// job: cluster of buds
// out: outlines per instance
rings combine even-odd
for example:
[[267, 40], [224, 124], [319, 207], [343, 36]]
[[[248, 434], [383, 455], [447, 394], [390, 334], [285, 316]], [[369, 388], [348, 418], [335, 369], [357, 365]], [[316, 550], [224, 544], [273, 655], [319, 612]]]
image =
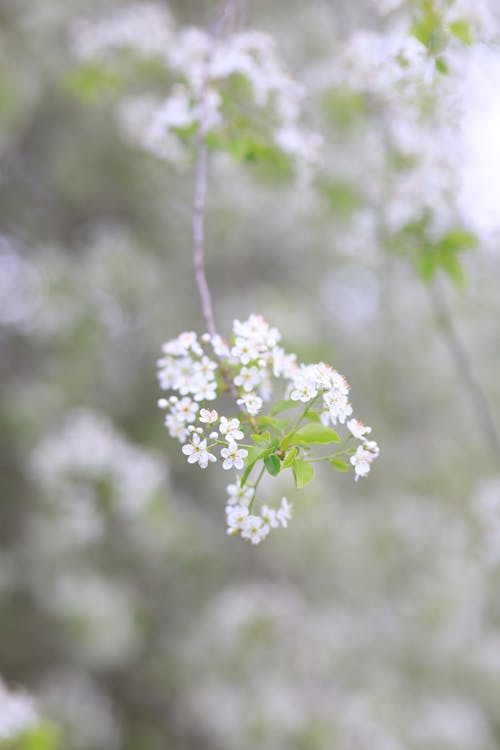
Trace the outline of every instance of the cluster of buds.
[[[226, 512], [228, 531], [257, 544], [274, 528], [287, 525], [291, 517], [291, 506], [284, 497], [279, 508], [272, 508], [260, 502], [258, 495], [259, 483], [265, 473], [276, 476], [288, 468], [292, 471], [297, 489], [303, 487], [314, 477], [314, 462], [328, 462], [335, 470], [346, 471], [352, 466], [356, 480], [367, 475], [379, 451], [377, 443], [368, 439], [372, 429], [352, 417], [353, 410], [349, 400], [350, 386], [341, 374], [325, 363], [306, 365], [299, 362], [295, 354], [286, 352], [279, 344], [282, 334], [258, 315], [252, 315], [245, 321], [234, 320], [231, 341], [205, 334], [200, 338], [193, 332], [185, 332], [163, 345], [163, 355], [158, 361], [159, 387], [172, 393], [157, 403], [166, 411], [165, 424], [171, 436], [182, 442], [182, 451], [188, 462], [204, 469], [220, 460], [223, 470], [237, 471], [237, 482], [229, 485]], [[236, 415], [220, 415], [212, 403], [224, 394], [229, 394], [241, 411]], [[346, 434], [343, 442], [333, 427], [345, 424]], [[322, 447], [328, 452], [318, 455], [314, 452]]]

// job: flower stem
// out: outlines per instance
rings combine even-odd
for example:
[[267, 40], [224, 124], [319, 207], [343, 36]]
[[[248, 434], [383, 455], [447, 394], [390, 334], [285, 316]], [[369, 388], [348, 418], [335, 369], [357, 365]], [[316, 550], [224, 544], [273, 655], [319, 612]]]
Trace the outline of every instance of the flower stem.
[[251, 500], [249, 504], [249, 513], [252, 510], [255, 499], [258, 486], [261, 480], [265, 470], [265, 466], [264, 463], [255, 483], [254, 488], [253, 494]]

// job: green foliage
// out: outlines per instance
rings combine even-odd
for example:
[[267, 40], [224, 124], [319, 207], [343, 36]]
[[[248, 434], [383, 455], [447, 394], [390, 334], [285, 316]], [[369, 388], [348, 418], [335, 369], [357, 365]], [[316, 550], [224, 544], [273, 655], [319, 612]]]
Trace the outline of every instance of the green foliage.
[[269, 431], [267, 431], [261, 434], [252, 434], [252, 438], [257, 444], [269, 442], [271, 441], [271, 435]]
[[292, 466], [295, 483], [297, 489], [300, 489], [307, 485], [314, 477], [315, 473], [312, 465], [304, 459], [296, 459]]
[[272, 408], [270, 412], [271, 416], [277, 415], [283, 412], [297, 407], [297, 402], [292, 400], [282, 400], [277, 402]]
[[344, 461], [340, 459], [333, 459], [329, 462], [334, 469], [341, 472], [346, 472], [350, 470], [349, 464], [348, 464]]
[[47, 722], [42, 722], [32, 729], [11, 740], [0, 740], [0, 750], [61, 750], [60, 738], [59, 733], [54, 725]]
[[268, 472], [272, 476], [277, 476], [281, 469], [281, 463], [277, 455], [271, 454], [264, 458], [264, 464]]
[[67, 73], [63, 78], [63, 87], [69, 93], [81, 99], [88, 104], [94, 104], [105, 98], [120, 92], [123, 83], [122, 78], [116, 71], [101, 63], [93, 61], [76, 68]]
[[472, 44], [473, 40], [472, 30], [470, 24], [467, 20], [463, 19], [458, 19], [457, 21], [453, 22], [449, 25], [449, 29], [454, 36], [466, 45], [469, 46]]
[[433, 280], [440, 269], [443, 271], [458, 285], [462, 283], [463, 279], [459, 256], [463, 252], [471, 250], [477, 247], [478, 241], [476, 235], [466, 228], [459, 226], [453, 227], [436, 238], [432, 234], [430, 223], [430, 215], [426, 214], [418, 220], [408, 224], [393, 238], [389, 242], [390, 248], [400, 254], [408, 256], [413, 262], [422, 280], [426, 282]]
[[334, 442], [340, 442], [340, 437], [334, 430], [319, 423], [310, 423], [298, 430], [293, 437], [294, 441], [298, 444], [328, 444]]

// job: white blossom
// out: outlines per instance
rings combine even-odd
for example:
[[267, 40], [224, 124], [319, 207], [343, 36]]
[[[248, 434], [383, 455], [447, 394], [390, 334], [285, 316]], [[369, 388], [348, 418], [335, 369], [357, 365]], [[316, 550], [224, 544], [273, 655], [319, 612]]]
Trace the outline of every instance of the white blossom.
[[266, 537], [269, 532], [269, 526], [264, 523], [263, 519], [259, 516], [253, 515], [249, 515], [242, 524], [241, 529], [241, 537], [248, 540], [254, 545], [258, 544]]
[[215, 409], [211, 410], [203, 408], [200, 410], [200, 414], [199, 421], [209, 425], [213, 424], [217, 421], [218, 417], [218, 413]]
[[215, 456], [208, 451], [207, 446], [207, 440], [200, 437], [198, 433], [193, 434], [191, 442], [182, 446], [182, 452], [187, 456], [188, 463], [193, 464], [197, 462], [202, 469], [207, 467], [209, 462], [214, 462], [217, 460]]
[[227, 534], [233, 535], [242, 529], [249, 515], [249, 510], [247, 506], [242, 504], [227, 506], [226, 509]]
[[261, 381], [262, 377], [261, 372], [257, 367], [253, 366], [249, 368], [245, 366], [243, 366], [239, 373], [234, 379], [235, 386], [236, 385], [243, 388], [247, 393], [252, 391]]
[[364, 439], [364, 436], [371, 433], [372, 430], [371, 427], [365, 425], [361, 422], [355, 419], [350, 419], [352, 420], [348, 420], [346, 425], [349, 430], [354, 437], [358, 439]]
[[237, 400], [237, 404], [243, 407], [249, 414], [253, 416], [257, 415], [262, 408], [263, 404], [263, 399], [258, 396], [254, 393], [245, 393]]
[[220, 423], [219, 428], [221, 435], [225, 436], [226, 440], [234, 442], [240, 440], [244, 439], [244, 433], [239, 429], [240, 425], [240, 421], [236, 418], [228, 419], [223, 415], [220, 419]]
[[252, 498], [254, 492], [253, 488], [245, 485], [241, 486], [240, 482], [237, 479], [236, 483], [230, 484], [226, 487], [228, 496], [227, 502], [228, 506], [239, 505], [248, 505]]
[[223, 465], [223, 469], [228, 470], [234, 467], [237, 471], [243, 469], [244, 465], [244, 459], [248, 454], [248, 450], [239, 447], [232, 439], [226, 447], [222, 448], [221, 453], [221, 457], [224, 458]]
[[281, 505], [279, 509], [276, 513], [276, 516], [281, 525], [286, 528], [288, 526], [288, 522], [292, 517], [292, 512], [293, 510], [291, 505], [288, 501], [286, 497], [283, 497], [281, 501]]

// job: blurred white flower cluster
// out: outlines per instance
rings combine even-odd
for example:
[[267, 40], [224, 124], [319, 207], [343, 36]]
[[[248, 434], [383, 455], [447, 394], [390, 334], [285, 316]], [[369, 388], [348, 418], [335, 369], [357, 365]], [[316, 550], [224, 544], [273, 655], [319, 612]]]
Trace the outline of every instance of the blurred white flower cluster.
[[278, 55], [273, 37], [267, 33], [251, 30], [216, 37], [196, 27], [174, 29], [169, 16], [163, 8], [148, 3], [124, 8], [98, 23], [82, 22], [74, 26], [72, 36], [74, 53], [80, 60], [107, 59], [112, 51], [129, 49], [141, 56], [153, 56], [178, 78], [168, 97], [162, 101], [147, 96], [124, 99], [119, 108], [119, 116], [125, 130], [155, 155], [181, 165], [189, 156], [189, 136], [201, 128], [215, 144], [234, 152], [247, 147], [252, 153], [267, 142], [290, 160], [300, 178], [307, 179], [319, 163], [322, 145], [321, 135], [303, 130], [300, 120], [305, 92], [303, 86], [290, 77]]
[[39, 723], [40, 717], [34, 699], [27, 693], [23, 691], [10, 691], [0, 678], [0, 742], [12, 740], [35, 727]]
[[57, 432], [44, 438], [34, 450], [31, 461], [34, 474], [48, 493], [62, 498], [64, 502], [75, 506], [76, 519], [83, 519], [78, 507], [85, 500], [84, 506], [93, 505], [88, 502], [92, 495], [91, 484], [109, 482], [118, 509], [128, 515], [140, 514], [154, 495], [160, 491], [166, 480], [166, 466], [160, 458], [130, 443], [118, 432], [104, 415], [81, 409], [71, 414]]
[[[190, 464], [196, 464], [203, 469], [218, 460], [215, 450], [219, 450], [223, 469], [241, 472], [236, 484], [228, 485], [229, 498], [226, 511], [229, 534], [238, 534], [256, 544], [273, 528], [286, 525], [291, 516], [291, 507], [284, 497], [278, 510], [262, 505], [260, 516], [252, 513], [259, 483], [266, 470], [272, 477], [291, 467], [298, 489], [308, 483], [314, 476], [313, 462], [329, 460], [337, 470], [348, 470], [349, 466], [341, 458], [349, 457], [357, 479], [368, 474], [371, 464], [379, 452], [377, 442], [366, 439], [372, 429], [355, 419], [347, 420], [353, 410], [348, 398], [350, 386], [342, 375], [325, 363], [306, 365], [298, 362], [296, 355], [287, 353], [279, 344], [282, 334], [259, 315], [252, 314], [245, 322], [234, 320], [231, 342], [226, 342], [218, 335], [203, 334], [200, 341], [195, 332], [185, 332], [163, 345], [163, 355], [158, 361], [158, 378], [161, 389], [175, 393], [158, 401], [160, 408], [166, 410], [165, 424], [171, 436], [183, 443], [182, 451]], [[345, 444], [337, 451], [321, 456], [311, 456], [311, 448], [340, 442], [340, 438], [330, 426], [347, 423], [348, 432]], [[228, 392], [242, 409], [238, 417], [220, 415], [211, 402]], [[249, 486], [248, 479], [255, 466], [261, 467], [257, 478]], [[276, 415], [294, 409], [293, 419], [279, 419]], [[264, 414], [264, 404], [268, 405], [273, 396], [281, 399]], [[356, 448], [349, 446], [352, 438], [361, 442]], [[203, 347], [212, 349], [209, 357]]]

